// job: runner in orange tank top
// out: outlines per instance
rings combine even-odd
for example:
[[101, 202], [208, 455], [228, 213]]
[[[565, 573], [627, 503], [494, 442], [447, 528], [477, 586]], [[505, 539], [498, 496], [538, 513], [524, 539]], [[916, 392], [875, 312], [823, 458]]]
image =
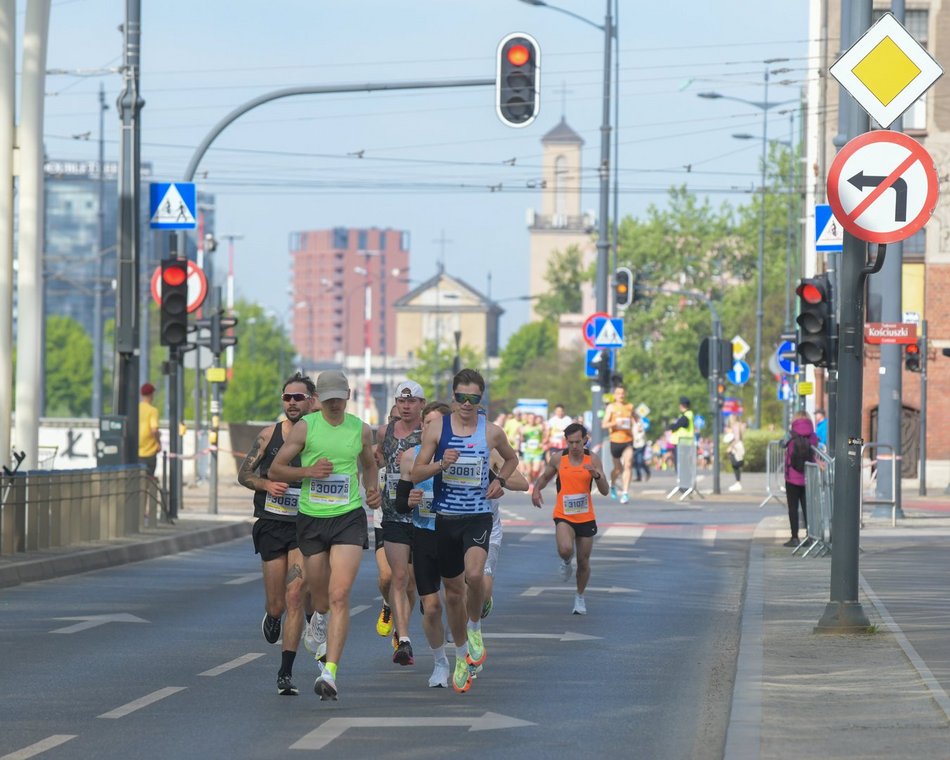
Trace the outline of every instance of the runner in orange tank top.
[[542, 490], [556, 475], [558, 493], [553, 514], [556, 530], [557, 551], [562, 560], [559, 567], [563, 581], [569, 580], [573, 570], [572, 559], [576, 551], [576, 591], [573, 614], [586, 615], [586, 603], [583, 595], [590, 577], [590, 556], [597, 529], [591, 492], [592, 485], [596, 482], [599, 491], [603, 496], [608, 494], [608, 483], [599, 457], [584, 449], [589, 432], [580, 423], [573, 423], [565, 429], [566, 451], [553, 454], [535, 484], [532, 495], [532, 503], [540, 509], [542, 502]]

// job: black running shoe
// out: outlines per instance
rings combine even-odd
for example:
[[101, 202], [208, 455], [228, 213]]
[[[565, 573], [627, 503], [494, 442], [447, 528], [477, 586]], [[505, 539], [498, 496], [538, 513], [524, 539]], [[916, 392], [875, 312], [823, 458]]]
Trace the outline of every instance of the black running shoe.
[[400, 641], [393, 655], [393, 662], [400, 665], [405, 666], [414, 664], [413, 651], [409, 641]]
[[298, 695], [298, 690], [292, 680], [291, 675], [278, 675], [277, 682], [278, 695]]
[[265, 613], [261, 624], [263, 636], [268, 643], [273, 644], [279, 640], [281, 633], [281, 619], [272, 617]]

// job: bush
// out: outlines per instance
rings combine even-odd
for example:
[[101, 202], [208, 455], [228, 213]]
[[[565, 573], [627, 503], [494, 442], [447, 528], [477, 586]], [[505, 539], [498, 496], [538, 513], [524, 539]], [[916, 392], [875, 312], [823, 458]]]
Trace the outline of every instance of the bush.
[[[743, 472], [765, 472], [766, 466], [766, 454], [769, 441], [781, 440], [782, 436], [779, 431], [769, 430], [755, 430], [745, 429], [743, 436], [743, 442], [745, 449]], [[721, 465], [724, 470], [731, 470], [731, 466], [726, 452], [727, 444], [721, 441]]]

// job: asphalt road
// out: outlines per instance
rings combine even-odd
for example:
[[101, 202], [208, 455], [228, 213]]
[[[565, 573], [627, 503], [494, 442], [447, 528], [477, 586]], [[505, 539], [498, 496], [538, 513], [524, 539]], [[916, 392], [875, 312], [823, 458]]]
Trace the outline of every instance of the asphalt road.
[[0, 594], [0, 758], [227, 756], [231, 758], [275, 758], [327, 749], [339, 758], [443, 758], [450, 750], [484, 758], [549, 758], [565, 751], [605, 757], [721, 758], [735, 671], [741, 599], [753, 526], [762, 514], [752, 505], [666, 502], [658, 485], [624, 506], [601, 498], [586, 617], [572, 615], [573, 584], [559, 581], [550, 512], [554, 489], [548, 489], [546, 509], [535, 511], [525, 495], [505, 496], [506, 532], [496, 584], [494, 613], [484, 622], [488, 663], [467, 695], [425, 686], [432, 666], [417, 614], [412, 621], [417, 664], [404, 668], [392, 664], [390, 644], [374, 632], [379, 602], [373, 559], [368, 551], [352, 596], [353, 623], [338, 677], [340, 701], [322, 704], [311, 690], [317, 667], [302, 646], [295, 669], [299, 697], [279, 697], [275, 686], [280, 647], [266, 644], [260, 632], [263, 599], [258, 563], [248, 539], [132, 565], [15, 587]]

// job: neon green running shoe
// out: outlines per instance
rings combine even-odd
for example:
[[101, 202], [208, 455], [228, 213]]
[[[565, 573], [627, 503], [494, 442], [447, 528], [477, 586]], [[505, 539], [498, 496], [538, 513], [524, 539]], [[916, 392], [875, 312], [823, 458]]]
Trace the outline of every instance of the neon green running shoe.
[[469, 690], [471, 686], [471, 676], [469, 667], [465, 660], [459, 657], [456, 661], [452, 679], [453, 687], [457, 693], [463, 693]]
[[487, 653], [484, 646], [481, 631], [468, 629], [467, 632], [468, 652], [466, 656], [466, 661], [471, 665], [481, 665], [485, 660]]

